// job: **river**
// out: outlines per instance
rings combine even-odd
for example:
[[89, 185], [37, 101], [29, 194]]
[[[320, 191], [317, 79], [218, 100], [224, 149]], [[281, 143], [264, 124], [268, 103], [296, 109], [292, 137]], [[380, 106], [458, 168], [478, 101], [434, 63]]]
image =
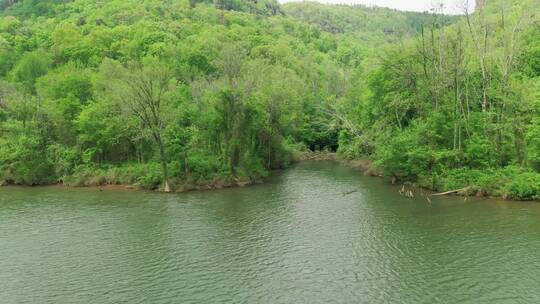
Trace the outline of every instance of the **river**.
[[30, 188], [0, 187], [0, 303], [348, 303], [540, 303], [540, 204], [451, 197], [433, 198], [431, 205], [423, 198], [407, 199], [398, 195], [398, 189], [377, 178], [365, 177], [357, 172], [330, 162], [305, 162], [285, 171], [273, 173], [266, 183], [249, 187], [173, 195], [123, 190], [73, 189], [57, 187]]

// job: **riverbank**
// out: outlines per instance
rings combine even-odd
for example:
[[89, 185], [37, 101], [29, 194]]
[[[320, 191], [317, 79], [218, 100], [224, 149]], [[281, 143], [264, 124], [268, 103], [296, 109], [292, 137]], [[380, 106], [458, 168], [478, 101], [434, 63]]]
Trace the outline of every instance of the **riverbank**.
[[[120, 166], [96, 167], [80, 167], [75, 169], [73, 173], [56, 179], [33, 181], [18, 181], [8, 176], [0, 181], [0, 186], [20, 186], [24, 187], [43, 186], [64, 186], [64, 187], [130, 189], [163, 192], [162, 181], [163, 180], [159, 164], [151, 163], [144, 164], [128, 164]], [[234, 187], [242, 187], [253, 184], [261, 183], [266, 172], [259, 171], [248, 174], [241, 173], [234, 176], [226, 173], [193, 172], [188, 178], [181, 178], [173, 177], [169, 179], [170, 192], [180, 192], [212, 190]]]
[[[422, 176], [418, 178], [413, 178], [398, 174], [388, 174], [372, 160], [366, 158], [360, 159], [346, 159], [335, 153], [322, 151], [314, 152], [295, 152], [291, 159], [291, 164], [308, 161], [333, 161], [353, 169], [364, 175], [387, 179], [389, 184], [401, 186], [400, 191], [402, 195], [409, 196], [457, 195], [465, 197], [482, 197], [521, 201], [526, 200], [540, 200], [540, 174], [521, 170], [520, 168], [512, 167], [485, 170], [461, 169], [448, 170], [442, 173]], [[72, 187], [92, 187], [96, 188], [144, 190], [162, 192], [160, 169], [153, 164], [142, 164], [144, 165], [103, 168], [85, 168], [56, 182], [47, 183], [44, 185], [56, 185]], [[194, 191], [209, 191], [235, 187], [245, 187], [250, 185], [263, 183], [264, 178], [268, 172], [259, 172], [255, 174], [240, 176], [233, 176], [221, 174], [213, 174], [211, 178], [204, 178], [199, 175], [189, 180], [185, 180], [172, 178], [169, 182], [173, 193], [178, 193]], [[0, 186], [12, 185], [12, 183], [5, 183]]]
[[[193, 191], [210, 191], [228, 188], [241, 187], [245, 187], [250, 185], [263, 183], [262, 178], [255, 178], [251, 179], [247, 178], [232, 178], [228, 179], [218, 179], [210, 181], [198, 182], [186, 182], [179, 184], [173, 184], [170, 193], [181, 193]], [[0, 187], [60, 187], [83, 188], [94, 188], [102, 190], [106, 189], [109, 190], [132, 190], [137, 191], [141, 190], [157, 192], [164, 192], [161, 186], [154, 188], [147, 188], [137, 184], [107, 183], [90, 183], [74, 185], [61, 182], [53, 183], [38, 185], [34, 185], [2, 184]]]
[[[49, 174], [47, 178], [32, 176], [22, 179], [13, 174], [5, 173], [0, 176], [0, 186], [50, 186], [57, 185], [71, 187], [122, 188], [164, 192], [162, 169], [160, 164], [155, 162], [147, 163], [130, 163], [119, 165], [107, 165], [103, 166], [83, 165], [77, 167], [64, 174]], [[208, 191], [236, 187], [243, 187], [255, 184], [260, 184], [269, 172], [260, 166], [251, 166], [251, 169], [238, 170], [234, 174], [223, 170], [219, 164], [211, 163], [199, 163], [198, 166], [192, 166], [188, 176], [182, 167], [171, 164], [169, 170], [169, 186], [172, 193], [195, 191]], [[296, 151], [290, 153], [286, 167], [298, 162], [310, 160], [336, 160], [336, 153], [303, 151]]]
[[[128, 164], [120, 166], [98, 167], [82, 166], [75, 169], [73, 173], [65, 176], [58, 180], [42, 180], [35, 182], [18, 182], [8, 177], [0, 182], [0, 186], [18, 186], [22, 187], [45, 186], [53, 186], [108, 189], [118, 190], [122, 189], [164, 192], [162, 185], [161, 167], [156, 163], [148, 163], [144, 164]], [[208, 191], [238, 187], [244, 187], [255, 184], [261, 184], [268, 172], [259, 170], [248, 174], [244, 173], [232, 175], [226, 173], [204, 172], [193, 172], [188, 180], [173, 177], [168, 181], [172, 193], [180, 193], [194, 191]], [[336, 153], [303, 151], [297, 151], [291, 154], [291, 164], [309, 160], [316, 161], [330, 160], [335, 161], [337, 157]]]
[[338, 154], [334, 152], [322, 151], [304, 151], [300, 152], [295, 152], [292, 158], [293, 163], [296, 163], [306, 161], [335, 161], [339, 159]]
[[[75, 169], [73, 173], [65, 176], [58, 180], [48, 180], [35, 183], [18, 183], [8, 178], [0, 181], [0, 186], [20, 186], [24, 187], [41, 186], [56, 186], [89, 188], [142, 190], [163, 192], [161, 169], [158, 163], [148, 163], [144, 164], [128, 164], [120, 166], [100, 167], [81, 166]], [[261, 184], [269, 172], [260, 170], [254, 172], [232, 175], [224, 173], [200, 172], [193, 172], [188, 180], [177, 178], [170, 178], [169, 183], [172, 193], [180, 193], [194, 191], [208, 191], [238, 187], [244, 187], [255, 184]], [[324, 151], [294, 151], [290, 157], [290, 165], [306, 161], [337, 161], [338, 157], [336, 153]]]
[[511, 166], [503, 168], [488, 168], [484, 170], [462, 168], [450, 169], [438, 173], [434, 172], [427, 173], [418, 177], [408, 177], [405, 175], [397, 173], [391, 174], [385, 173], [383, 169], [375, 164], [375, 162], [369, 159], [348, 159], [342, 158], [337, 155], [336, 160], [340, 163], [359, 171], [368, 176], [375, 176], [385, 178], [392, 184], [402, 184], [403, 195], [410, 195], [409, 191], [414, 195], [415, 189], [419, 189], [418, 191], [421, 195], [425, 195], [424, 190], [430, 191], [429, 196], [454, 195], [466, 197], [475, 197], [498, 198], [517, 201], [540, 201], [540, 173], [529, 171], [519, 167]]

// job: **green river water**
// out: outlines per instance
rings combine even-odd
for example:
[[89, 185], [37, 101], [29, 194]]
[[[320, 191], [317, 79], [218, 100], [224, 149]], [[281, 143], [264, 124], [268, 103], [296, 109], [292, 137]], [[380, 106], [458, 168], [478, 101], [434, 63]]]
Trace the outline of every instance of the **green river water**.
[[[72, 189], [57, 187], [32, 188], [0, 187], [0, 303], [364, 303], [540, 303], [540, 204], [451, 197], [437, 198], [430, 204], [423, 198], [407, 199], [398, 195], [398, 189], [377, 178], [364, 177], [357, 172], [330, 162], [307, 162], [281, 172], [275, 172], [265, 184], [242, 188], [172, 195], [122, 190]], [[348, 195], [343, 193], [358, 190]]]

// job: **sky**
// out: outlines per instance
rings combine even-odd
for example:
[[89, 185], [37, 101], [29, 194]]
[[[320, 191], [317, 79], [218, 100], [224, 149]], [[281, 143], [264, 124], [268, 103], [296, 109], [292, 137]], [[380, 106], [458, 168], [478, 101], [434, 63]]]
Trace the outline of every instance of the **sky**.
[[[429, 11], [434, 8], [439, 7], [442, 3], [444, 13], [453, 14], [460, 14], [464, 12], [464, 8], [469, 4], [469, 11], [473, 11], [475, 0], [318, 0], [316, 1], [321, 3], [344, 4], [362, 4], [370, 6], [371, 5], [386, 7], [402, 10], [411, 11]], [[289, 2], [298, 0], [278, 0], [282, 3]]]

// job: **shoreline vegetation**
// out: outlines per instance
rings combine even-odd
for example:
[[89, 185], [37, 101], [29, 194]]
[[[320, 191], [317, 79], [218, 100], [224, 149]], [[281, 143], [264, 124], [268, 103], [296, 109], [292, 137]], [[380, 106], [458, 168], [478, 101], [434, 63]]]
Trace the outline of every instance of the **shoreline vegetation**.
[[[389, 184], [398, 185], [402, 187], [399, 191], [403, 196], [409, 196], [420, 195], [425, 197], [430, 201], [429, 197], [438, 196], [454, 195], [466, 197], [474, 197], [497, 198], [514, 201], [540, 201], [540, 174], [520, 168], [512, 167], [496, 169], [477, 170], [467, 169], [457, 169], [447, 172], [447, 175], [434, 175], [429, 178], [421, 179], [408, 179], [399, 174], [386, 174], [383, 168], [376, 164], [376, 162], [368, 159], [350, 159], [338, 158], [338, 162], [359, 171], [366, 176], [385, 178]], [[424, 190], [432, 193], [427, 194]]]
[[93, 173], [86, 172], [81, 175], [66, 177], [64, 181], [61, 181], [31, 185], [8, 183], [0, 183], [0, 187], [40, 187], [55, 186], [75, 188], [123, 189], [151, 191], [169, 193], [180, 193], [192, 191], [197, 191], [216, 190], [234, 187], [244, 187], [248, 185], [263, 183], [263, 176], [241, 177], [217, 177], [211, 180], [191, 181], [180, 181], [174, 180], [169, 182], [169, 190], [165, 192], [165, 187], [157, 181], [145, 180], [150, 183], [145, 183], [144, 178], [130, 175], [122, 168], [117, 168], [98, 169]]
[[[386, 175], [383, 170], [374, 161], [367, 159], [347, 159], [335, 152], [322, 151], [310, 152], [295, 152], [291, 160], [291, 165], [306, 161], [331, 161], [350, 168], [366, 176], [382, 178], [386, 180], [389, 185], [401, 186], [399, 193], [403, 196], [411, 198], [418, 196], [424, 197], [431, 203], [430, 197], [455, 195], [465, 197], [480, 197], [518, 201], [540, 201], [540, 198], [531, 196], [524, 198], [514, 195], [522, 193], [512, 187], [524, 188], [528, 186], [519, 181], [525, 178], [518, 174], [527, 174], [527, 172], [520, 172], [513, 168], [507, 169], [494, 175], [491, 170], [483, 173], [469, 170], [459, 172], [477, 178], [472, 180], [447, 176], [445, 181], [462, 188], [450, 189], [448, 185], [444, 188], [435, 188], [430, 185], [422, 184], [418, 181], [407, 181], [400, 179], [395, 175]], [[83, 176], [74, 176], [66, 178], [66, 182], [61, 182], [37, 186], [56, 186], [78, 188], [87, 188], [137, 190], [143, 190], [161, 192], [165, 192], [163, 186], [156, 184], [150, 187], [144, 184], [129, 182], [137, 179], [136, 177], [119, 174], [120, 168], [112, 168], [108, 170], [103, 170], [98, 174], [87, 174]], [[264, 183], [265, 174], [261, 176], [241, 177], [217, 177], [211, 180], [197, 181], [177, 181], [172, 183], [170, 193], [183, 193], [193, 191], [211, 191], [235, 187], [245, 187], [251, 185]], [[21, 186], [10, 184], [0, 184], [0, 186]], [[469, 180], [470, 184], [463, 184], [463, 180]]]
[[[59, 181], [49, 183], [30, 185], [18, 184], [4, 181], [0, 181], [0, 187], [5, 186], [25, 186], [29, 187], [38, 186], [61, 186], [77, 188], [113, 188], [147, 190], [161, 192], [181, 193], [192, 191], [208, 191], [234, 187], [243, 187], [255, 184], [261, 184], [269, 172], [264, 172], [256, 175], [248, 176], [216, 176], [211, 179], [203, 179], [195, 181], [175, 180], [170, 181], [170, 191], [165, 191], [165, 187], [161, 184], [162, 178], [159, 170], [154, 170], [155, 174], [151, 174], [152, 170], [151, 166], [143, 165], [130, 165], [132, 166], [103, 168], [81, 168], [74, 174], [70, 176], [66, 176]], [[311, 160], [316, 161], [330, 160], [337, 161], [337, 153], [323, 152], [295, 152], [291, 157], [290, 164]], [[143, 167], [138, 169], [135, 167]]]
[[[429, 197], [436, 196], [456, 195], [466, 197], [475, 197], [498, 198], [515, 201], [540, 201], [540, 174], [530, 171], [526, 171], [520, 168], [512, 167], [497, 169], [476, 170], [464, 169], [458, 169], [448, 172], [448, 175], [434, 175], [430, 178], [413, 180], [402, 179], [404, 178], [398, 174], [385, 174], [384, 170], [373, 161], [368, 159], [346, 159], [337, 157], [338, 162], [359, 171], [366, 176], [385, 178], [391, 185], [399, 185], [403, 188], [398, 192], [404, 196], [413, 196], [419, 194], [426, 197], [430, 201]], [[428, 194], [423, 190], [432, 192]]]
[[457, 169], [450, 171], [445, 175], [434, 175], [430, 178], [410, 179], [405, 174], [393, 173], [386, 173], [383, 165], [367, 158], [354, 159], [346, 158], [338, 153], [321, 152], [303, 153], [300, 161], [313, 160], [330, 160], [358, 171], [365, 176], [384, 178], [389, 184], [401, 186], [400, 194], [404, 196], [412, 196], [419, 195], [427, 198], [437, 196], [456, 195], [466, 197], [474, 197], [497, 198], [516, 201], [540, 201], [540, 174], [535, 172], [515, 167], [479, 170], [469, 169]]

